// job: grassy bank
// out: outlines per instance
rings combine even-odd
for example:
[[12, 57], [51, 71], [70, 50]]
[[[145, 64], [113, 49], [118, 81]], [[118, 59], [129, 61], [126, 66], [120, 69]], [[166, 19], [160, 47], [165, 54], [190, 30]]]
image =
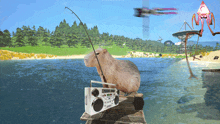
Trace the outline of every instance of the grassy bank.
[[[8, 50], [16, 53], [14, 54], [16, 55], [10, 55], [13, 56], [21, 58], [25, 58], [29, 55], [19, 56], [24, 54], [17, 54], [20, 53], [25, 53], [30, 54], [31, 57], [33, 57], [32, 55], [36, 54], [40, 54], [39, 57], [39, 58], [43, 57], [44, 59], [47, 55], [51, 55], [49, 57], [57, 56], [61, 56], [78, 55], [84, 55], [89, 53], [93, 51], [93, 48], [91, 47], [89, 48], [83, 47], [80, 45], [75, 46], [77, 47], [71, 47], [71, 48], [66, 45], [61, 46], [60, 48], [56, 47], [46, 46], [41, 45], [37, 46], [33, 46], [15, 47], [16, 48], [10, 47], [12, 48], [6, 47], [0, 47], [0, 49], [4, 50]], [[127, 53], [134, 50], [127, 48], [129, 47], [124, 46], [124, 48], [118, 47], [117, 45], [113, 44], [113, 46], [102, 46], [102, 48], [107, 49], [111, 55], [122, 56], [129, 54]], [[161, 57], [166, 58], [170, 58], [168, 57], [174, 58], [172, 57], [179, 58], [185, 58], [185, 56], [175, 54], [171, 54], [167, 53], [168, 54], [162, 53], [164, 55]], [[100, 46], [95, 45], [94, 48], [96, 49]], [[159, 58], [161, 56], [154, 56], [155, 58]], [[142, 52], [147, 53], [139, 50], [135, 52]], [[146, 52], [148, 53], [152, 54], [152, 52]], [[155, 53], [154, 51], [154, 54], [158, 54], [160, 53]], [[35, 57], [38, 58], [38, 56]], [[10, 59], [10, 56], [9, 57]]]
[[[61, 48], [56, 47], [46, 46], [38, 45], [40, 46], [28, 46], [11, 48], [7, 47], [0, 47], [0, 49], [5, 50], [7, 50], [15, 52], [27, 53], [44, 54], [48, 54], [60, 56], [75, 55], [87, 54], [93, 51], [93, 48], [86, 48], [79, 45], [78, 45], [75, 47], [70, 48], [66, 45], [61, 46]], [[114, 44], [114, 45], [110, 47], [108, 46], [104, 46], [101, 48], [107, 49], [111, 55], [126, 55], [128, 51], [132, 51], [132, 50], [126, 47], [122, 48], [119, 47]], [[94, 48], [96, 49], [100, 46], [95, 45]]]

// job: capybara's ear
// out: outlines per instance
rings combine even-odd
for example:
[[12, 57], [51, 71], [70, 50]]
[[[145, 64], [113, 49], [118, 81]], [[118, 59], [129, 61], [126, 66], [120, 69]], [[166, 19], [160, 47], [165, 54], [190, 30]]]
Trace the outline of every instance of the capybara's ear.
[[103, 53], [106, 53], [107, 51], [107, 49], [105, 49], [104, 48]]

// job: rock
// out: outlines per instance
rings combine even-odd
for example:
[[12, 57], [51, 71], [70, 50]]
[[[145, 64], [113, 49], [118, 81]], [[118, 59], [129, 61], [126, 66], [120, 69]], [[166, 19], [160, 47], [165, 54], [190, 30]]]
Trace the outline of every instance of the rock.
[[218, 60], [219, 56], [216, 56], [215, 55], [214, 60]]
[[183, 104], [192, 100], [196, 97], [192, 96], [189, 96], [185, 95], [186, 96], [182, 96], [177, 102], [179, 104]]

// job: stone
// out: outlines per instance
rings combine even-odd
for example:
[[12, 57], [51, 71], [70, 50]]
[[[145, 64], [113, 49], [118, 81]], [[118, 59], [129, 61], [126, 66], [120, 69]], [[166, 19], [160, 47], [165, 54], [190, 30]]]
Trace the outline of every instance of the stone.
[[214, 60], [218, 60], [219, 56], [216, 56], [215, 55]]

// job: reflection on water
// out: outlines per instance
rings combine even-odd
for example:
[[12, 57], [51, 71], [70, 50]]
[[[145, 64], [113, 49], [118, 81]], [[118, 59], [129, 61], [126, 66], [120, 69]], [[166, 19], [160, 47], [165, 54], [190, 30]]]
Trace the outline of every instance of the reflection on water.
[[203, 87], [206, 88], [207, 88], [207, 92], [206, 92], [204, 97], [205, 99], [205, 104], [208, 106], [212, 106], [220, 111], [220, 72], [203, 72], [202, 76], [203, 78]]
[[[182, 106], [176, 109], [178, 113], [184, 114], [196, 112], [196, 117], [203, 119], [204, 121], [201, 122], [212, 123], [220, 123], [219, 121], [220, 119], [220, 73], [216, 72], [202, 72], [202, 81], [203, 85], [202, 88], [206, 88], [207, 90], [204, 95], [204, 102], [200, 103], [196, 103]], [[212, 120], [217, 120], [217, 122], [211, 121]], [[209, 120], [210, 120], [210, 122], [206, 121]]]

